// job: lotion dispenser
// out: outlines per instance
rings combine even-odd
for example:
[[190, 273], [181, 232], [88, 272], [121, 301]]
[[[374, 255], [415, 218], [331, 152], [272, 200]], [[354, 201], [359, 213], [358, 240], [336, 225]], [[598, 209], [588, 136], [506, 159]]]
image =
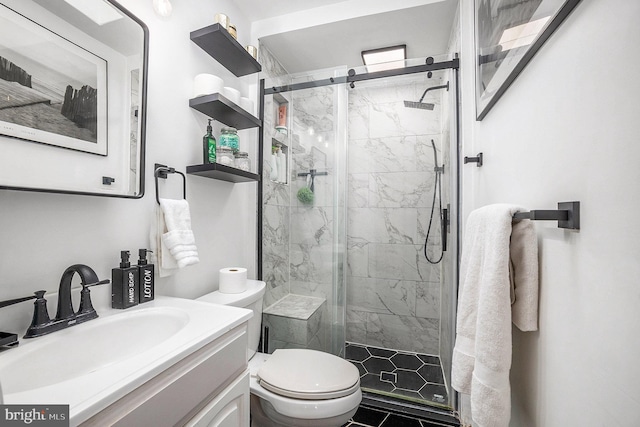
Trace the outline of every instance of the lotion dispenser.
[[139, 303], [148, 302], [154, 300], [154, 265], [147, 262], [147, 253], [152, 251], [145, 249], [139, 249], [139, 258], [137, 266], [139, 275]]
[[130, 251], [121, 251], [121, 258], [120, 267], [112, 269], [112, 308], [121, 309], [125, 309], [137, 305], [139, 301], [139, 277], [138, 268], [135, 266], [132, 267], [129, 261]]

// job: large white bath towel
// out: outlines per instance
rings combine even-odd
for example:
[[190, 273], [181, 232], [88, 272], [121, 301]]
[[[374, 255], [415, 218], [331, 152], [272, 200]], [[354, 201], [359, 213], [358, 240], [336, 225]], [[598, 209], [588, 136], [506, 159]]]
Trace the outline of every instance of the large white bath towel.
[[151, 248], [155, 255], [157, 269], [160, 277], [169, 276], [179, 269], [199, 262], [198, 254], [194, 236], [191, 226], [191, 220], [188, 202], [184, 200], [159, 199], [161, 205], [156, 208], [154, 220], [151, 227], [150, 238]]
[[470, 394], [472, 418], [477, 427], [508, 427], [511, 409], [509, 375], [512, 353], [511, 322], [522, 330], [537, 330], [538, 282], [537, 242], [533, 224], [528, 220], [511, 222], [513, 214], [524, 209], [512, 205], [498, 204], [477, 209], [470, 214], [467, 223], [462, 254], [460, 274], [461, 288], [457, 314], [457, 333], [453, 356], [452, 377], [452, 386], [461, 393]]

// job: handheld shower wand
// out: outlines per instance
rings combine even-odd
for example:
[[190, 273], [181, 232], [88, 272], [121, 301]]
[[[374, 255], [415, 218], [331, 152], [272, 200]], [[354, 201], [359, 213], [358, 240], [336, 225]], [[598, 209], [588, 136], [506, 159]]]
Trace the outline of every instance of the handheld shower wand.
[[[436, 147], [433, 138], [431, 144], [434, 156], [434, 167], [435, 175], [433, 197], [430, 217], [425, 239], [424, 248], [424, 255], [427, 261], [432, 264], [437, 264], [443, 259], [444, 253], [446, 250], [446, 234], [447, 230], [446, 223], [446, 214], [442, 207], [441, 180], [441, 175], [444, 171], [444, 166], [438, 166], [438, 160]], [[431, 259], [428, 254], [427, 247], [429, 238], [431, 231], [435, 209], [436, 196], [438, 197], [439, 209], [438, 209], [441, 228], [441, 251], [440, 256], [436, 259]]]

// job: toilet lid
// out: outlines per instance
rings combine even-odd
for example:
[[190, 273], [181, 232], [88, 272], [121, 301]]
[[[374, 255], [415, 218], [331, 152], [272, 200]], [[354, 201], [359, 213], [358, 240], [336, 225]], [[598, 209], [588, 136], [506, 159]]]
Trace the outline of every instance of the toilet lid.
[[354, 393], [359, 387], [359, 371], [353, 364], [334, 355], [318, 351], [305, 349], [277, 349], [262, 365], [257, 374], [260, 379], [260, 385], [272, 392], [283, 396], [301, 399], [322, 400], [342, 397]]

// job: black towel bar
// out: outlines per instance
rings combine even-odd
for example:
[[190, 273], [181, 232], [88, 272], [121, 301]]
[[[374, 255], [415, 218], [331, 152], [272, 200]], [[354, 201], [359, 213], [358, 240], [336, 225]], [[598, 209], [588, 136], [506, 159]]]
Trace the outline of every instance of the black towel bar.
[[561, 228], [580, 230], [580, 202], [576, 201], [572, 202], [558, 202], [558, 210], [533, 210], [526, 212], [518, 212], [512, 216], [515, 219], [546, 220], [558, 220], [558, 228]]
[[159, 200], [158, 183], [158, 178], [166, 179], [168, 176], [168, 174], [176, 173], [182, 176], [183, 180], [183, 197], [186, 201], [186, 176], [181, 172], [175, 170], [174, 168], [164, 165], [156, 163], [154, 166], [155, 188], [156, 200], [159, 206], [160, 202]]

